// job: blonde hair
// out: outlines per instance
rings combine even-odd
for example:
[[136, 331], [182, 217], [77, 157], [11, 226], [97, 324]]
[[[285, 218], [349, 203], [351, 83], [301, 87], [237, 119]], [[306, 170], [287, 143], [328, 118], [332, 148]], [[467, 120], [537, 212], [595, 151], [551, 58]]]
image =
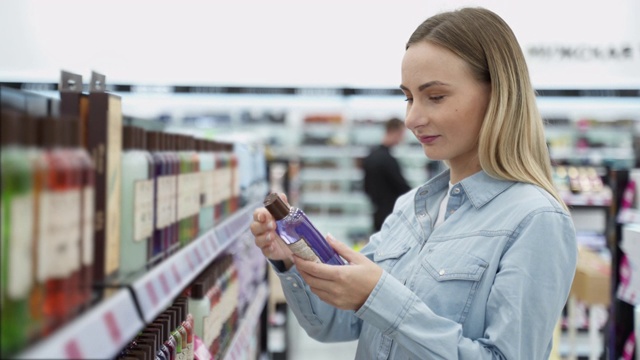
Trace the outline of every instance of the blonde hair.
[[566, 209], [566, 205], [552, 183], [551, 164], [544, 134], [544, 125], [537, 106], [535, 92], [531, 84], [527, 65], [522, 51], [513, 32], [503, 19], [489, 10], [481, 8], [464, 8], [459, 10], [438, 14], [424, 21], [414, 32], [407, 43], [406, 48], [417, 42], [428, 41], [448, 49], [465, 61], [470, 67], [477, 80], [490, 84], [491, 95], [478, 140], [478, 153], [480, 165], [487, 174], [495, 178], [523, 182], [538, 185], [549, 193]]

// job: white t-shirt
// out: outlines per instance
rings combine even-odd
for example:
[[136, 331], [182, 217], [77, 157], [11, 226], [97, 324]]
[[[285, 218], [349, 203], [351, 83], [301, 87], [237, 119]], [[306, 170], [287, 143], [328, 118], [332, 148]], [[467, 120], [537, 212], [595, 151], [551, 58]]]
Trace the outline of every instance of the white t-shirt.
[[449, 183], [449, 187], [446, 194], [441, 203], [439, 209], [437, 218], [434, 227], [438, 227], [445, 219], [446, 209], [448, 204], [449, 196], [451, 190], [453, 186], [453, 185], [450, 181]]

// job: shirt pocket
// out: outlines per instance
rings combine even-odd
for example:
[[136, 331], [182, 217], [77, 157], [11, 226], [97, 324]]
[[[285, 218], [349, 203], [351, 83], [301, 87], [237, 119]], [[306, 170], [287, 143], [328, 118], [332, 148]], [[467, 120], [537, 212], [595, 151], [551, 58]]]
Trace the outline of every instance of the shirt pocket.
[[417, 288], [421, 289], [421, 297], [434, 313], [462, 324], [467, 315], [474, 296], [488, 263], [482, 259], [466, 253], [448, 251], [444, 252], [431, 252], [422, 260], [421, 265], [426, 274], [423, 273], [419, 280], [420, 283]]

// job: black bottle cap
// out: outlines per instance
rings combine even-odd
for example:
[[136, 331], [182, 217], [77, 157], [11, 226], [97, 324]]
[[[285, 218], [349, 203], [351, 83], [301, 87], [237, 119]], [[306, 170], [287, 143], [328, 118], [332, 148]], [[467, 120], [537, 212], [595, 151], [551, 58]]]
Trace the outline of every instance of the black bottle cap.
[[122, 138], [123, 150], [131, 150], [135, 148], [135, 131], [133, 127], [124, 125], [122, 128]]
[[265, 199], [263, 204], [266, 208], [276, 220], [280, 220], [287, 216], [289, 213], [290, 208], [278, 195], [277, 193], [270, 193]]
[[191, 290], [191, 297], [195, 299], [201, 299], [205, 296], [204, 282], [198, 281], [192, 285]]
[[0, 141], [3, 146], [16, 145], [20, 144], [21, 140], [22, 132], [20, 121], [20, 114], [16, 112], [3, 110], [1, 115], [0, 130]]

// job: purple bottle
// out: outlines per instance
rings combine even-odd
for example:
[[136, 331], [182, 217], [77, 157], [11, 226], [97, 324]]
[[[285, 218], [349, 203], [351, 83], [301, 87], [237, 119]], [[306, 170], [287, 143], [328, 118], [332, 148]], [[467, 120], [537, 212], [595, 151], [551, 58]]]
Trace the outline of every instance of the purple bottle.
[[290, 207], [275, 193], [271, 193], [264, 199], [264, 205], [266, 208], [276, 220], [276, 230], [278, 234], [284, 241], [293, 253], [305, 259], [332, 265], [344, 265], [344, 262], [328, 243], [321, 234], [310, 221], [306, 215], [301, 209], [294, 207]]

